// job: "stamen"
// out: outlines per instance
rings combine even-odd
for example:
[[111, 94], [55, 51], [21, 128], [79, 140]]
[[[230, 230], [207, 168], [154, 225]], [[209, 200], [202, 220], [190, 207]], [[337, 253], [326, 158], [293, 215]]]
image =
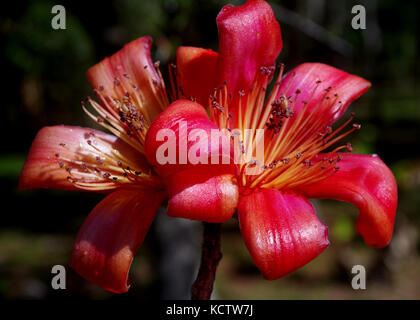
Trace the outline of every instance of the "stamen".
[[[245, 144], [239, 144], [241, 164], [239, 166], [240, 182], [243, 186], [285, 189], [295, 187], [303, 183], [324, 179], [339, 170], [337, 164], [342, 158], [337, 152], [346, 150], [351, 153], [351, 145], [338, 146], [331, 151], [327, 159], [319, 160], [316, 156], [352, 132], [361, 128], [360, 124], [352, 124], [350, 129], [342, 133], [344, 129], [351, 123], [354, 117], [352, 112], [350, 119], [334, 130], [329, 125], [343, 109], [344, 105], [332, 86], [322, 88], [322, 80], [317, 80], [307, 101], [300, 100], [301, 89], [297, 89], [293, 92], [289, 92], [294, 80], [295, 74], [291, 78], [284, 91], [280, 92], [281, 79], [283, 75], [284, 65], [279, 66], [279, 75], [269, 96], [266, 100], [267, 83], [275, 71], [273, 67], [262, 67], [256, 76], [253, 84], [246, 92], [241, 89], [233, 99], [231, 94], [227, 94], [229, 88], [225, 85], [226, 90], [217, 89], [209, 100], [211, 119], [221, 127], [225, 107], [234, 102], [237, 106], [237, 123], [227, 122], [231, 138], [234, 139], [233, 128], [239, 129], [239, 135], [244, 139], [246, 129], [252, 129], [255, 133], [257, 129], [265, 129], [264, 141], [259, 141], [255, 135], [247, 138]], [[264, 164], [257, 161], [249, 161], [251, 155], [255, 154], [256, 148], [259, 143], [264, 143]], [[263, 172], [258, 175], [246, 175], [245, 168], [260, 166]], [[314, 104], [313, 100], [319, 89], [323, 91], [321, 99]], [[302, 107], [298, 113], [294, 111], [296, 103], [302, 103]]]

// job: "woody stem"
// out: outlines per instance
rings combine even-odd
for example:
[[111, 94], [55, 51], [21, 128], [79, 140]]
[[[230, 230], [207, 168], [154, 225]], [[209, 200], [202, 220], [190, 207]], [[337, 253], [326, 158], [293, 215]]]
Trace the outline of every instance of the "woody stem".
[[221, 229], [221, 224], [217, 223], [203, 223], [204, 230], [203, 231], [203, 238], [201, 262], [200, 268], [196, 279], [191, 288], [191, 300], [209, 300], [213, 289], [213, 285], [218, 264], [222, 257], [222, 254], [220, 249]]

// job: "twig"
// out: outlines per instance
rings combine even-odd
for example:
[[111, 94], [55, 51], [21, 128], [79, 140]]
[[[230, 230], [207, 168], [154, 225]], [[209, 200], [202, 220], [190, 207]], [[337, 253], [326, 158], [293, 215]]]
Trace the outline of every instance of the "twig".
[[213, 285], [218, 264], [222, 257], [220, 248], [221, 228], [221, 224], [215, 223], [204, 223], [201, 263], [200, 268], [196, 279], [191, 288], [191, 300], [209, 300], [213, 289]]

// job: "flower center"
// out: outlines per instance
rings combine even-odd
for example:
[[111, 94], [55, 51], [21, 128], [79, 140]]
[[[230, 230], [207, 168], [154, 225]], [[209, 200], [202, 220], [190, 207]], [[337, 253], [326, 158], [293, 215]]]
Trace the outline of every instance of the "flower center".
[[94, 89], [100, 103], [88, 97], [87, 101], [94, 110], [96, 115], [87, 109], [86, 103], [82, 101], [82, 108], [88, 116], [133, 148], [138, 152], [123, 154], [113, 145], [119, 141], [111, 141], [105, 136], [97, 135], [92, 131], [81, 144], [77, 151], [70, 150], [70, 146], [60, 143], [63, 150], [63, 154], [76, 153], [70, 160], [57, 152], [56, 157], [60, 160], [59, 165], [68, 172], [67, 180], [80, 189], [99, 190], [113, 189], [125, 184], [131, 187], [143, 188], [150, 186], [160, 186], [161, 182], [148, 165], [144, 157], [144, 144], [147, 131], [155, 116], [161, 112], [169, 105], [168, 98], [162, 75], [159, 69], [159, 62], [155, 62], [154, 66], [161, 81], [150, 80], [151, 87], [158, 103], [154, 105], [146, 104], [141, 91], [128, 73], [123, 73], [122, 78], [115, 78], [112, 84], [108, 87], [101, 85]]
[[87, 101], [98, 115], [95, 115], [88, 110], [82, 101], [82, 107], [88, 116], [105, 128], [140, 152], [144, 154], [144, 142], [147, 131], [155, 116], [164, 110], [169, 104], [168, 98], [163, 78], [159, 68], [160, 63], [155, 61], [154, 65], [160, 80], [158, 81], [151, 80], [151, 87], [158, 102], [157, 105], [146, 104], [142, 95], [141, 90], [131, 78], [129, 74], [124, 73], [122, 78], [115, 78], [113, 84], [113, 88], [106, 88], [101, 85], [94, 90], [100, 102], [100, 104], [88, 97]]
[[[278, 76], [271, 93], [267, 96], [267, 87], [275, 71], [274, 67], [262, 67], [257, 75], [251, 88], [246, 91], [242, 90], [234, 94], [228, 92], [228, 83], [217, 89], [209, 100], [211, 119], [221, 128], [227, 128], [230, 133], [239, 131], [241, 138], [240, 151], [243, 156], [239, 166], [239, 180], [241, 185], [245, 187], [259, 187], [281, 189], [293, 188], [301, 184], [318, 181], [327, 177], [340, 169], [337, 164], [343, 156], [336, 153], [341, 150], [352, 151], [349, 143], [336, 148], [320, 159], [318, 155], [352, 132], [361, 128], [359, 124], [353, 124], [350, 129], [344, 130], [352, 121], [355, 116], [352, 112], [350, 119], [333, 131], [331, 125], [336, 115], [342, 111], [343, 105], [338, 94], [333, 92], [333, 87], [323, 88], [321, 79], [317, 81], [308, 101], [298, 101], [301, 89], [289, 93], [294, 77], [293, 75], [285, 90], [280, 85], [285, 65], [280, 65]], [[262, 143], [264, 147], [264, 156], [250, 161], [253, 154], [258, 154], [257, 149]], [[247, 168], [251, 168], [259, 166], [259, 174], [247, 174]], [[321, 99], [315, 100], [315, 96], [319, 97], [319, 90], [323, 90]], [[263, 138], [257, 134], [259, 130], [264, 130]], [[252, 137], [244, 140], [247, 135], [250, 129]], [[296, 109], [297, 102], [303, 104], [300, 109]], [[229, 111], [238, 113], [232, 116]]]

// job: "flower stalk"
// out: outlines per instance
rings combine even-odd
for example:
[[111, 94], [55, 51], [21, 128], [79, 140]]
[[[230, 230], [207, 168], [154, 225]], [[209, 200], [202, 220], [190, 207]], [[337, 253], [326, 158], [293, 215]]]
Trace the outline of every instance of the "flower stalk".
[[191, 288], [191, 300], [209, 300], [212, 292], [217, 268], [222, 256], [220, 248], [221, 238], [221, 223], [203, 223], [203, 238], [201, 262], [197, 277]]

